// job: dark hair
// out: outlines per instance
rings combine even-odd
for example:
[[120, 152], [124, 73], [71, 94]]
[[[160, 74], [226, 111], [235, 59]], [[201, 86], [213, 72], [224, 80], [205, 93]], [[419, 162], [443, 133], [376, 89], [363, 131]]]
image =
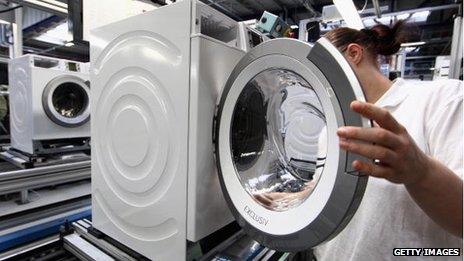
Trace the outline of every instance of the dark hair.
[[381, 24], [376, 25], [370, 29], [366, 29], [358, 30], [345, 27], [337, 28], [325, 34], [324, 37], [326, 38], [342, 52], [344, 52], [349, 44], [354, 43], [361, 45], [368, 49], [373, 55], [386, 55], [384, 56], [392, 55], [399, 51], [401, 44], [407, 40], [407, 36], [405, 30], [405, 22], [401, 19], [391, 27]]

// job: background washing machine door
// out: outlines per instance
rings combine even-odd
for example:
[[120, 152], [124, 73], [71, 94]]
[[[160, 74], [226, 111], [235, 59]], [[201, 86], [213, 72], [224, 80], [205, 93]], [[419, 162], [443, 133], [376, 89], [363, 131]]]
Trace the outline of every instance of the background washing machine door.
[[297, 251], [313, 247], [336, 236], [347, 224], [360, 204], [367, 182], [367, 177], [358, 175], [351, 167], [351, 163], [360, 157], [339, 149], [336, 131], [340, 126], [348, 125], [370, 127], [371, 123], [350, 110], [349, 106], [352, 100], [365, 100], [361, 88], [354, 73], [340, 52], [323, 37], [314, 46], [293, 39], [281, 39], [265, 42], [249, 52], [234, 69], [226, 85], [217, 111], [214, 132], [216, 157], [222, 189], [231, 210], [238, 222], [251, 237], [269, 248], [284, 251]]
[[90, 117], [90, 99], [89, 101], [90, 93], [89, 84], [79, 77], [68, 75], [63, 75], [55, 78], [50, 81], [45, 88], [42, 95], [42, 103], [44, 110], [49, 118], [55, 123], [64, 127], [75, 127], [80, 126], [89, 121]]

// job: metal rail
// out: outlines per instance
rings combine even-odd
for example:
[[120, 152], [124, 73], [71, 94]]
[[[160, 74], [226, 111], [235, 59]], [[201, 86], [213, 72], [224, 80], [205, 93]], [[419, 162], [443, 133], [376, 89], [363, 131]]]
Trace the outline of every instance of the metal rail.
[[450, 54], [450, 64], [449, 79], [459, 79], [460, 75], [462, 71], [463, 47], [462, 36], [463, 38], [462, 31], [463, 22], [462, 13], [462, 4], [460, 4], [459, 12], [454, 19], [452, 42]]
[[54, 235], [49, 237], [48, 237], [28, 244], [18, 248], [16, 248], [0, 254], [0, 261], [11, 259], [12, 259], [18, 256], [27, 252], [32, 251], [41, 247], [49, 245], [60, 241], [60, 239], [59, 235]]
[[[382, 14], [382, 16], [397, 16], [403, 14], [410, 14], [418, 12], [427, 11], [431, 11], [429, 12], [435, 11], [460, 8], [460, 4], [446, 4], [448, 5], [443, 5], [428, 7], [419, 8], [401, 11], [393, 12]], [[315, 18], [311, 18], [300, 20], [300, 28], [302, 24], [306, 24], [310, 22], [316, 22], [322, 21], [322, 17], [313, 17]], [[361, 17], [362, 20], [367, 19], [374, 19], [378, 17], [375, 15], [371, 16], [367, 16]]]
[[66, 183], [90, 178], [90, 161], [83, 161], [85, 162], [70, 163], [51, 166], [41, 167], [31, 169], [17, 170], [0, 173], [0, 195], [5, 194], [43, 187]]
[[[459, 9], [461, 5], [455, 3], [453, 4], [441, 5], [437, 6], [427, 7], [401, 11], [386, 13], [382, 14], [382, 16], [396, 16], [404, 14], [410, 14], [418, 12], [427, 11], [431, 11], [429, 12], [435, 11], [451, 9]], [[308, 23], [313, 22], [319, 22], [323, 20], [322, 17], [314, 17], [312, 18], [311, 18], [300, 20], [299, 25], [299, 39], [307, 42], [306, 26]], [[369, 15], [371, 16], [367, 16], [361, 17], [362, 20], [369, 19], [376, 19], [378, 15]], [[365, 14], [367, 10], [363, 10], [365, 11], [360, 14]]]
[[381, 18], [381, 10], [379, 2], [379, 0], [372, 0], [373, 5], [375, 10], [375, 15], [376, 13], [377, 18]]

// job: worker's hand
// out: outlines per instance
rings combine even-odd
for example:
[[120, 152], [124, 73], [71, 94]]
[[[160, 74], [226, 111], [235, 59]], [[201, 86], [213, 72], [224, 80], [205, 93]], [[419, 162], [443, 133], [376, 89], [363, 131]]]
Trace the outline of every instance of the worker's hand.
[[260, 202], [265, 206], [270, 209], [287, 209], [291, 207], [299, 204], [304, 201], [314, 188], [316, 182], [312, 181], [306, 184], [306, 185], [301, 191], [293, 193], [289, 192], [270, 192], [258, 194], [253, 195], [256, 200]]
[[340, 128], [337, 133], [340, 138], [340, 147], [345, 150], [358, 154], [373, 160], [369, 162], [361, 161], [357, 160], [352, 163], [353, 168], [368, 175], [389, 180], [394, 183], [411, 184], [418, 182], [427, 176], [429, 171], [430, 158], [421, 151], [403, 126], [397, 122], [391, 114], [386, 110], [365, 102], [355, 101], [351, 103], [351, 109], [365, 117], [375, 121], [375, 127], [371, 128], [351, 127], [349, 126]]

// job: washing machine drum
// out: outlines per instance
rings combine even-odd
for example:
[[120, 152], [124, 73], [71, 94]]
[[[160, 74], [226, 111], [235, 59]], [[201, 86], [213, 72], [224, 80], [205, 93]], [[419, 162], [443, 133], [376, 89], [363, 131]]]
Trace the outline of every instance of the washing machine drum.
[[50, 119], [57, 124], [66, 127], [75, 127], [80, 126], [89, 121], [90, 117], [90, 99], [89, 101], [90, 93], [89, 84], [82, 79], [74, 76], [60, 76], [50, 81], [45, 88], [42, 95], [42, 104], [45, 112]]
[[323, 38], [313, 45], [290, 39], [279, 39], [263, 43], [251, 51], [241, 60], [232, 73], [226, 85], [217, 111], [214, 131], [217, 161], [222, 189], [231, 210], [238, 222], [248, 234], [265, 246], [282, 251], [297, 251], [310, 248], [330, 239], [342, 230], [354, 214], [362, 198], [367, 182], [367, 177], [361, 175], [352, 169], [352, 162], [361, 157], [340, 150], [336, 130], [343, 125], [370, 127], [370, 122], [351, 111], [349, 107], [352, 100], [365, 100], [355, 75], [341, 53]]

